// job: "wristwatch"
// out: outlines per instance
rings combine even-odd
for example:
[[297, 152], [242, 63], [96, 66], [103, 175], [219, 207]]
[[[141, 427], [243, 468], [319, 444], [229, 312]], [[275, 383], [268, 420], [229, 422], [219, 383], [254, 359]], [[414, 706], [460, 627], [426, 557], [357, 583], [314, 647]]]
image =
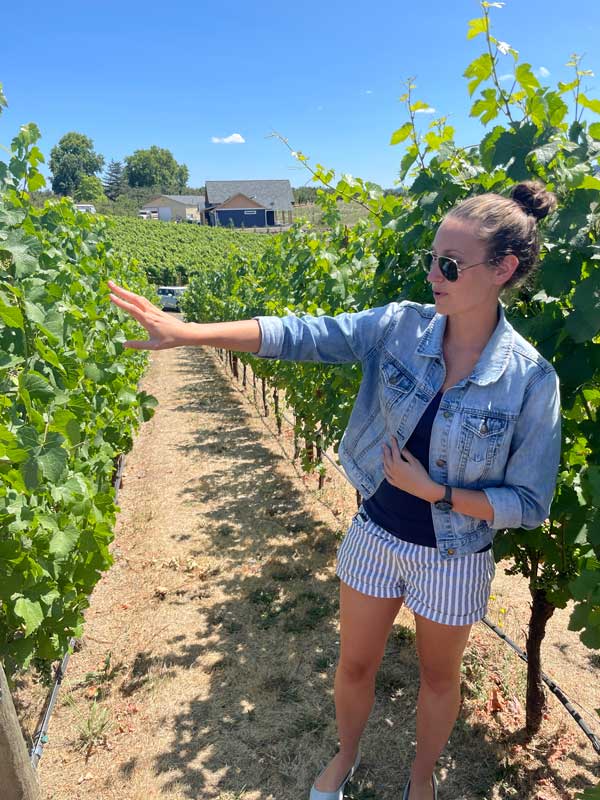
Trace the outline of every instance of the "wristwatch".
[[439, 510], [444, 511], [449, 511], [453, 508], [452, 497], [452, 491], [451, 486], [445, 485], [445, 493], [443, 498], [434, 502], [434, 506]]

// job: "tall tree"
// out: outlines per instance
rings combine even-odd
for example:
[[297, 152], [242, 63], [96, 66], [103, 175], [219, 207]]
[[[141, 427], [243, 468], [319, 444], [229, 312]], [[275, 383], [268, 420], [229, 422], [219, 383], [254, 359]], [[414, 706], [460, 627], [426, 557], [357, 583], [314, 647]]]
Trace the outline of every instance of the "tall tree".
[[136, 150], [132, 155], [125, 158], [126, 165], [125, 172], [127, 181], [130, 187], [152, 187], [161, 192], [172, 191], [184, 191], [190, 173], [186, 165], [178, 163], [170, 151], [154, 145], [145, 150]]
[[85, 135], [75, 132], [69, 132], [63, 136], [55, 147], [51, 149], [50, 168], [52, 175], [52, 188], [55, 193], [61, 195], [73, 195], [79, 186], [83, 176], [92, 176], [101, 170], [104, 164], [104, 158], [93, 150], [93, 141]]
[[88, 202], [92, 203], [106, 201], [106, 197], [101, 180], [96, 176], [82, 176], [80, 183], [73, 195], [74, 199], [78, 202]]
[[121, 161], [115, 160], [111, 160], [107, 168], [103, 182], [104, 192], [108, 198], [114, 201], [119, 195], [123, 193], [125, 180], [124, 167]]

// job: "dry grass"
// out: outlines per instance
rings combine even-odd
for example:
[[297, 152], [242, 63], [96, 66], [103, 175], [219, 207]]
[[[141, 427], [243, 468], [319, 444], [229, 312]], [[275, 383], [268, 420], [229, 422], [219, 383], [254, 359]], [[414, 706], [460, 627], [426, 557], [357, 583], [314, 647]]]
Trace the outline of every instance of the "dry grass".
[[[279, 440], [268, 433], [274, 418], [263, 420], [227, 377], [213, 353], [188, 348], [155, 353], [142, 386], [161, 401], [155, 417], [144, 425], [127, 460], [113, 551], [116, 561], [94, 592], [80, 651], [72, 655], [39, 770], [45, 800], [139, 800], [199, 798], [210, 800], [294, 800], [306, 796], [316, 774], [336, 749], [333, 685], [338, 645], [338, 584], [334, 572], [334, 554], [356, 504], [354, 493], [332, 469], [322, 491], [316, 492], [316, 476], [304, 476], [289, 460], [293, 443], [288, 430]], [[543, 800], [567, 799], [599, 775], [597, 759], [587, 740], [552, 696], [542, 735], [526, 745], [522, 739], [525, 665], [480, 623], [474, 627], [463, 665], [463, 702], [458, 723], [439, 762], [440, 798], [535, 798]], [[401, 609], [377, 680], [375, 705], [363, 741], [364, 761], [346, 796], [350, 800], [397, 800], [413, 757], [418, 673], [412, 613]], [[566, 628], [565, 616], [552, 619], [545, 654], [545, 668], [576, 701], [591, 708], [600, 686], [592, 656]], [[498, 569], [489, 615], [521, 643], [527, 611], [526, 587]], [[32, 733], [44, 690], [31, 676], [23, 680], [17, 698], [24, 730]]]

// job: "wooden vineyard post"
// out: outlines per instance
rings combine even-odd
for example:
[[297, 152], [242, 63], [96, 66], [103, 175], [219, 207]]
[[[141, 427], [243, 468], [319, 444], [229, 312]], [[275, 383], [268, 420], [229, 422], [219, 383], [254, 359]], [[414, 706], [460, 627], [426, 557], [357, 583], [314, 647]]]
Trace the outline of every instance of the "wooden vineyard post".
[[312, 465], [314, 462], [314, 452], [313, 441], [309, 437], [305, 437], [304, 442], [305, 440], [305, 450], [307, 462]]
[[279, 397], [277, 388], [274, 388], [273, 392], [273, 396], [277, 426], [278, 434], [281, 435], [282, 431], [282, 423], [279, 406]]
[[321, 489], [323, 488], [325, 477], [322, 471], [322, 439], [320, 433], [318, 433], [316, 439], [316, 458], [318, 463], [321, 470], [319, 473], [318, 484], [318, 488]]
[[0, 783], [2, 800], [40, 800], [41, 796], [36, 776], [30, 760], [20, 727], [2, 664], [0, 661]]

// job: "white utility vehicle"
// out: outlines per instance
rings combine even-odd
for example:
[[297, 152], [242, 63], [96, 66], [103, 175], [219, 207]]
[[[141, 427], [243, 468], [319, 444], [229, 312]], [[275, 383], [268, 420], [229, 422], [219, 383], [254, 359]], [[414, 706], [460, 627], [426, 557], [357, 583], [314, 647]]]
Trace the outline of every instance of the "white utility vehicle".
[[172, 310], [179, 311], [179, 299], [188, 286], [158, 286], [157, 289], [161, 304], [163, 310]]

